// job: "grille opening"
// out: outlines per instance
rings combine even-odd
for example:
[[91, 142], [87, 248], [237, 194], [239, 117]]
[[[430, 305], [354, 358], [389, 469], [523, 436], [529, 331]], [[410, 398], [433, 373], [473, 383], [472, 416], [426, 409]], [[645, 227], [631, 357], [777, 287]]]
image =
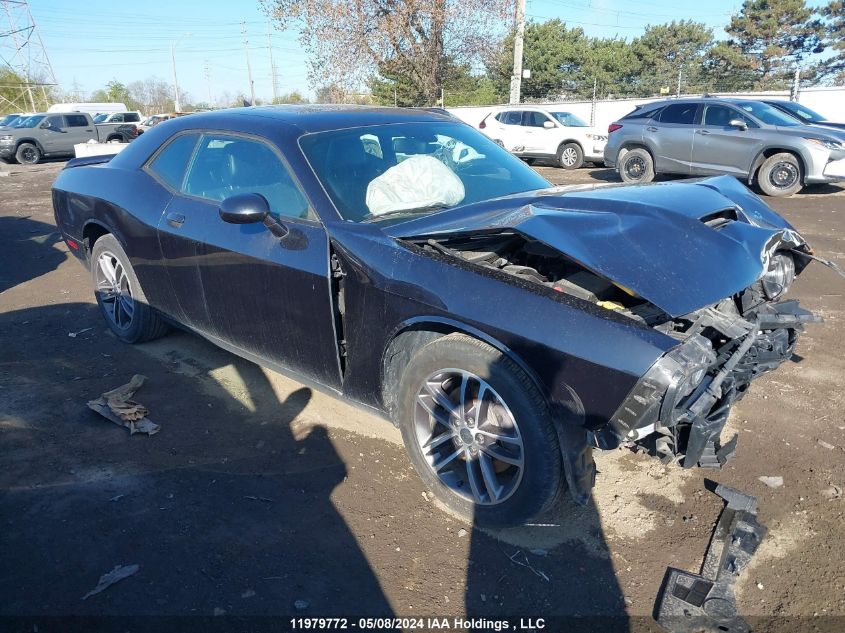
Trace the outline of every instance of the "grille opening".
[[707, 214], [701, 217], [699, 221], [712, 228], [720, 228], [725, 225], [738, 220], [737, 212], [735, 208], [727, 208]]

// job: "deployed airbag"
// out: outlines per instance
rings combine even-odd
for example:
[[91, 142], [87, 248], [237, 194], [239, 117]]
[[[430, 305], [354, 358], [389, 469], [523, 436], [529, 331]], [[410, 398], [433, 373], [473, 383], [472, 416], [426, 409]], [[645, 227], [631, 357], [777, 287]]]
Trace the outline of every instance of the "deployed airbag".
[[366, 195], [366, 202], [369, 212], [373, 215], [379, 215], [394, 211], [437, 206], [451, 207], [463, 201], [465, 190], [462, 182], [449, 168], [436, 158], [426, 155], [414, 155], [392, 167], [369, 183]]

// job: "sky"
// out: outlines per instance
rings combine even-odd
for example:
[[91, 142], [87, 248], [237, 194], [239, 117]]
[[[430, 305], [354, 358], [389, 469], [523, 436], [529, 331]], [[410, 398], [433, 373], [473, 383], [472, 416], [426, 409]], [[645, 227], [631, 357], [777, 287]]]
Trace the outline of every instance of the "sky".
[[[65, 0], [30, 0], [30, 8], [60, 86], [65, 90], [79, 90], [87, 94], [115, 78], [123, 83], [154, 77], [173, 83], [170, 50], [173, 44], [180, 93], [189, 93], [191, 101], [214, 103], [224, 95], [249, 94], [246, 58], [242, 28], [245, 26], [256, 96], [265, 99], [272, 98], [268, 20], [257, 0], [149, 0], [133, 3], [98, 0], [70, 3]], [[712, 0], [696, 4], [675, 0], [527, 0], [527, 18], [536, 22], [558, 17], [570, 26], [581, 26], [589, 36], [634, 38], [641, 34], [646, 25], [692, 18], [713, 27], [717, 37], [725, 37], [722, 28], [741, 6], [741, 0]], [[270, 42], [277, 72], [278, 94], [295, 90], [313, 97], [307, 78], [306, 56], [297, 42], [297, 32], [271, 29]]]

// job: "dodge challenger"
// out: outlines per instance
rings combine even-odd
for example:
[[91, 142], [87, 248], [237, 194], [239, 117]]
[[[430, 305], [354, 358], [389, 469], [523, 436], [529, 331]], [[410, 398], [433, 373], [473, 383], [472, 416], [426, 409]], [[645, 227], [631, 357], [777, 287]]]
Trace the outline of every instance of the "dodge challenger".
[[306, 106], [246, 108], [186, 116], [157, 125], [116, 156], [71, 160], [53, 184], [55, 220], [70, 250], [89, 267], [96, 299], [112, 333], [129, 344], [161, 337], [173, 326], [189, 329], [233, 353], [344, 398], [392, 420], [400, 428], [410, 460], [424, 482], [445, 505], [483, 525], [516, 525], [540, 514], [567, 488], [575, 502], [587, 502], [596, 475], [592, 451], [626, 444], [683, 467], [718, 467], [731, 457], [737, 440], [720, 438], [731, 408], [756, 378], [791, 357], [803, 324], [819, 320], [783, 295], [815, 255], [799, 233], [738, 181], [729, 177], [636, 186], [555, 187], [485, 136], [449, 116], [421, 110]]

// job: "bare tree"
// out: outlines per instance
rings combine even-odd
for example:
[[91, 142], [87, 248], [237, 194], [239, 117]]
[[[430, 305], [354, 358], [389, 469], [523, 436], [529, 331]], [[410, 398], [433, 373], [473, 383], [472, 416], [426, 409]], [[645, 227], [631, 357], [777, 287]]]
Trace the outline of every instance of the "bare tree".
[[[150, 77], [146, 79], [132, 82], [127, 87], [128, 92], [131, 99], [141, 105], [142, 111], [148, 115], [160, 113], [169, 112], [174, 109], [174, 100], [172, 86], [168, 83], [161, 79], [156, 77]], [[183, 101], [187, 102], [184, 98]]]
[[301, 45], [309, 54], [309, 75], [313, 84], [339, 86], [347, 93], [354, 92], [387, 65], [393, 73], [400, 72], [417, 86], [429, 103], [434, 103], [440, 96], [447, 60], [461, 64], [474, 65], [483, 60], [502, 35], [511, 28], [514, 0], [262, 0], [262, 6], [281, 28], [294, 27], [299, 29]]

